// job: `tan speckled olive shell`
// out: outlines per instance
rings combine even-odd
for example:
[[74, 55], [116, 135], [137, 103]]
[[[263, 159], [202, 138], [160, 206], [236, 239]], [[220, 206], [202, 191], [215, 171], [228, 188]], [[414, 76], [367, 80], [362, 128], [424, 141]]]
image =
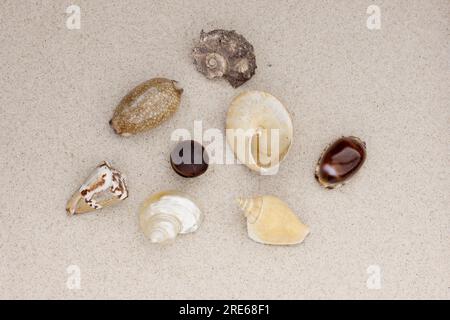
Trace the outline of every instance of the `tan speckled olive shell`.
[[132, 135], [137, 133], [146, 131], [159, 125], [172, 116], [178, 109], [180, 103], [183, 90], [176, 85], [176, 81], [163, 78], [154, 78], [139, 85], [129, 92], [121, 101], [117, 107], [111, 120], [110, 124], [116, 133], [125, 136]]

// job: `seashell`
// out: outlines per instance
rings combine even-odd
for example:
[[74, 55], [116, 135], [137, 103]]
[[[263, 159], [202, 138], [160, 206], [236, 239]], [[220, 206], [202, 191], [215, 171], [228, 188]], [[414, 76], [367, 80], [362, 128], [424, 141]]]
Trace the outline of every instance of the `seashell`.
[[128, 190], [124, 178], [120, 172], [110, 166], [112, 165], [105, 161], [96, 167], [96, 168], [81, 186], [77, 192], [75, 192], [67, 204], [66, 209], [68, 215], [79, 214], [103, 208], [117, 203], [127, 198], [128, 196]]
[[177, 234], [182, 234], [195, 232], [201, 223], [202, 215], [201, 211], [192, 198], [184, 193], [176, 191], [165, 191], [153, 195], [143, 202], [139, 213], [140, 227], [144, 234], [154, 243], [160, 243], [176, 239]]
[[209, 79], [224, 77], [235, 89], [240, 86], [251, 78], [255, 74], [256, 64], [253, 46], [241, 35], [233, 31], [217, 29], [206, 33], [201, 30], [200, 39], [194, 48], [192, 53], [194, 60], [194, 64], [199, 72], [203, 74]]
[[334, 142], [325, 149], [316, 165], [315, 176], [320, 185], [326, 188], [332, 189], [343, 184], [356, 174], [364, 163], [366, 158], [366, 145], [362, 140], [356, 137], [342, 137]]
[[241, 94], [234, 98], [229, 108], [226, 120], [227, 140], [231, 148], [240, 162], [244, 164], [251, 169], [259, 172], [262, 174], [270, 174], [277, 171], [279, 165], [286, 156], [292, 144], [293, 136], [293, 127], [291, 118], [287, 110], [279, 100], [270, 94], [262, 91], [249, 91]]
[[187, 178], [196, 177], [201, 175], [207, 171], [208, 167], [209, 157], [204, 147], [199, 143], [193, 140], [186, 140], [181, 142], [175, 147], [171, 153], [170, 158], [170, 162], [173, 169], [177, 174], [183, 177]]
[[139, 85], [132, 90], [121, 100], [114, 113], [113, 117], [110, 121], [111, 126], [117, 134], [124, 136], [132, 135], [141, 132], [146, 131], [159, 125], [168, 119], [178, 110], [180, 103], [183, 90], [176, 85], [176, 81], [163, 78], [154, 78]]
[[301, 243], [309, 233], [309, 228], [301, 222], [295, 213], [289, 208], [287, 204], [275, 196], [266, 195], [246, 199], [238, 198], [238, 203], [247, 218], [247, 224], [248, 236], [254, 241], [265, 244], [278, 245], [291, 245]]

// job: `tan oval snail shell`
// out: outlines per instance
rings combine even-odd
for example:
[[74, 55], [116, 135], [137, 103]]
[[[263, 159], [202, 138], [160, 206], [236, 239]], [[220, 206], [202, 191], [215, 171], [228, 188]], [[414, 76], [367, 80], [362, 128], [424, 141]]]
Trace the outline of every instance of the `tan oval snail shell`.
[[139, 212], [139, 219], [140, 227], [144, 234], [154, 243], [161, 243], [170, 241], [175, 239], [178, 234], [184, 234], [194, 232], [198, 229], [203, 217], [201, 210], [194, 200], [188, 195], [182, 192], [172, 190], [161, 192], [154, 194], [144, 201]]
[[226, 132], [227, 140], [231, 148], [240, 162], [245, 164], [249, 168], [262, 174], [270, 174], [278, 169], [279, 165], [287, 155], [292, 144], [293, 136], [293, 127], [291, 118], [287, 110], [279, 100], [270, 94], [262, 91], [248, 91], [241, 94], [234, 98], [229, 107], [226, 122]]
[[278, 245], [291, 245], [301, 243], [309, 233], [309, 228], [304, 224], [300, 220], [295, 213], [291, 210], [287, 204], [277, 197], [268, 195], [264, 195], [246, 199], [238, 198], [238, 204], [247, 218], [247, 226], [248, 236], [254, 241], [265, 244]]
[[181, 100], [183, 89], [179, 88], [176, 81], [163, 78], [154, 78], [139, 85], [133, 89], [122, 99], [117, 107], [111, 120], [110, 124], [116, 133], [123, 136], [127, 136], [146, 131], [159, 125], [168, 119], [178, 110]]

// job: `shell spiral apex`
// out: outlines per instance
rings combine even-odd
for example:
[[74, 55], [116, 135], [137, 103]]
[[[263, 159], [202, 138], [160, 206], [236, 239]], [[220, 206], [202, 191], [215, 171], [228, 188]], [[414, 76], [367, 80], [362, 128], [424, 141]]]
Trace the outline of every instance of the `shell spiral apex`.
[[254, 223], [258, 218], [261, 212], [262, 204], [262, 197], [256, 197], [252, 198], [238, 198], [237, 200], [239, 208], [244, 212], [244, 214], [250, 222]]

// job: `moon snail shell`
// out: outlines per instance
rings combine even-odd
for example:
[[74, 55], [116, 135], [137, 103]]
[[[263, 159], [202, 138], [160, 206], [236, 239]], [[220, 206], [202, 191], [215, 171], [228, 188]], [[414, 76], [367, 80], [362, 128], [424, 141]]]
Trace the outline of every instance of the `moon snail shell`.
[[277, 172], [280, 163], [285, 159], [292, 144], [293, 138], [293, 124], [289, 113], [280, 101], [275, 97], [268, 93], [260, 91], [249, 91], [241, 94], [234, 98], [229, 107], [226, 122], [226, 133], [228, 143], [239, 161], [244, 164], [249, 168], [262, 174], [272, 174]]
[[247, 226], [248, 236], [253, 240], [260, 243], [274, 245], [292, 245], [301, 243], [309, 233], [309, 228], [304, 224], [300, 220], [294, 212], [289, 208], [287, 204], [277, 197], [268, 195], [246, 198], [242, 198], [238, 199], [238, 205], [243, 211], [247, 219]]
[[198, 206], [191, 197], [184, 193], [176, 191], [163, 191], [153, 195], [143, 202], [139, 214], [140, 227], [144, 234], [154, 243], [161, 243], [174, 240], [180, 234], [184, 234], [194, 232], [197, 230], [202, 220], [202, 212]]

